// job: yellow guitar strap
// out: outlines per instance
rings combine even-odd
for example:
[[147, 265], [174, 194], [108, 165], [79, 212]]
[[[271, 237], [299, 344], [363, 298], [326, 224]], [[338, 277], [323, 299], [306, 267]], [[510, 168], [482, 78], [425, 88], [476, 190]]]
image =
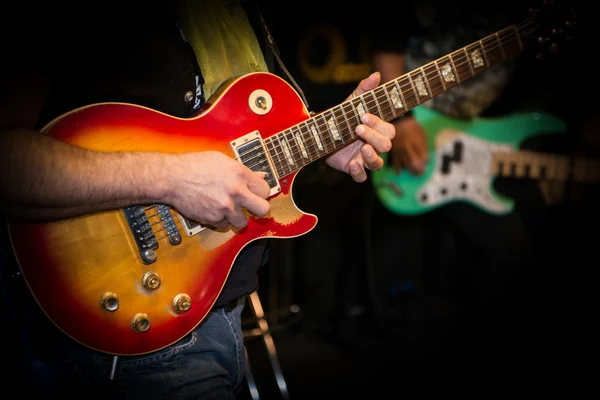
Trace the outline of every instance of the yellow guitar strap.
[[[205, 99], [208, 99], [228, 79], [253, 72], [262, 71], [267, 72], [268, 70], [262, 51], [247, 16], [238, 0], [178, 0], [176, 7], [177, 14], [180, 27], [194, 51], [199, 66], [205, 81], [203, 86]], [[205, 16], [217, 16], [212, 19]]]

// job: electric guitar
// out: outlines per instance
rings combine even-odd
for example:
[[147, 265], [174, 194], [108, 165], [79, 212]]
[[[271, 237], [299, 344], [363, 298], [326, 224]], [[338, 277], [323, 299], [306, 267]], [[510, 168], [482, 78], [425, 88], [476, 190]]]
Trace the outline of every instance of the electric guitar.
[[67, 335], [89, 348], [115, 355], [137, 355], [157, 351], [180, 340], [204, 320], [221, 292], [238, 254], [249, 243], [262, 238], [291, 238], [306, 234], [316, 226], [317, 216], [298, 210], [293, 200], [292, 185], [301, 168], [359, 139], [354, 132], [362, 113], [369, 112], [389, 121], [485, 70], [523, 51], [527, 41], [540, 36], [540, 20], [535, 13], [521, 24], [507, 27], [363, 94], [315, 115], [309, 113], [297, 92], [283, 79], [268, 73], [252, 73], [229, 82], [212, 98], [197, 116], [187, 119], [176, 118], [135, 104], [111, 103], [93, 104], [64, 114], [44, 127], [43, 133], [74, 145], [97, 151], [155, 151], [177, 153], [192, 151], [221, 151], [254, 170], [268, 172], [271, 210], [267, 217], [252, 217], [243, 230], [215, 229], [189, 220], [165, 204], [145, 204], [48, 223], [28, 223], [8, 221], [11, 243], [23, 276], [33, 296], [48, 318]]
[[[373, 171], [371, 180], [378, 198], [388, 210], [401, 215], [415, 215], [424, 213], [452, 202], [460, 201], [469, 203], [490, 214], [503, 215], [514, 210], [514, 201], [498, 193], [494, 187], [495, 177], [505, 177], [552, 181], [572, 181], [584, 183], [594, 183], [600, 181], [600, 162], [594, 159], [572, 158], [562, 155], [519, 150], [524, 140], [539, 134], [558, 134], [566, 132], [567, 126], [563, 121], [551, 115], [542, 113], [525, 113], [495, 118], [477, 118], [467, 121], [453, 119], [424, 106], [418, 106], [413, 111], [414, 118], [424, 127], [428, 138], [429, 161], [423, 174], [416, 175], [404, 170], [399, 175], [389, 163], [377, 171]], [[381, 155], [387, 162], [389, 156]]]

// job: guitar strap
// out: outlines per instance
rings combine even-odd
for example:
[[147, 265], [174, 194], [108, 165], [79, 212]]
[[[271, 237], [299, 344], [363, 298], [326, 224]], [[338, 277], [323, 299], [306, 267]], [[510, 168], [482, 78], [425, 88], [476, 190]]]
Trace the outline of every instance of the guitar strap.
[[[258, 4], [255, 4], [257, 14], [263, 30], [264, 34], [264, 39], [269, 47], [270, 51], [268, 55], [274, 57], [278, 63], [284, 74], [285, 74], [289, 81], [295, 88], [302, 98], [307, 109], [310, 109], [308, 102], [299, 84], [295, 80], [289, 71], [284, 64], [280, 56], [280, 53], [264, 19], [261, 11]], [[273, 69], [272, 60], [270, 63], [270, 57], [266, 56], [268, 65], [271, 72]]]
[[[242, 6], [250, 3], [255, 6], [252, 9], [245, 7], [244, 8], [248, 14], [256, 14], [251, 16], [250, 21], [253, 26], [257, 19], [261, 27], [254, 27], [258, 34], [259, 29], [262, 33], [262, 43], [266, 44], [269, 48], [263, 48], [264, 56], [268, 70], [272, 72], [276, 69], [273, 60], [275, 59], [290, 84], [294, 86], [295, 90], [299, 93], [307, 109], [309, 109], [309, 105], [304, 93], [299, 85], [288, 70], [280, 57], [280, 53], [261, 12], [259, 5], [252, 1], [248, 2], [242, 2]], [[196, 90], [195, 91], [195, 100], [192, 112], [197, 111], [206, 102], [206, 97], [203, 88], [205, 81], [200, 67], [198, 63], [194, 63], [195, 67], [194, 73]], [[187, 44], [193, 60], [196, 56], [192, 46], [180, 25], [176, 22], [177, 27], [182, 39]]]

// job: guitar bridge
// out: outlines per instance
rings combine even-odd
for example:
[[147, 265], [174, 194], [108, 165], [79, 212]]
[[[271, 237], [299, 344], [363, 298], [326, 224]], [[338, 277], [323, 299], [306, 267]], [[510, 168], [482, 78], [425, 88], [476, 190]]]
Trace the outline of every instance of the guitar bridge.
[[271, 188], [270, 195], [271, 196], [281, 191], [278, 178], [275, 174], [270, 160], [266, 152], [262, 138], [257, 130], [238, 138], [230, 143], [232, 149], [237, 159], [253, 171], [259, 172], [265, 172], [267, 175], [265, 179]]
[[121, 209], [127, 221], [129, 227], [138, 249], [139, 254], [144, 264], [150, 264], [156, 261], [156, 255], [155, 251], [158, 247], [158, 241], [146, 214], [144, 206], [132, 206]]
[[[155, 250], [159, 247], [158, 240], [166, 237], [171, 245], [175, 246], [181, 244], [181, 236], [178, 228], [172, 215], [169, 207], [165, 205], [159, 204], [155, 206], [143, 206], [139, 205], [123, 208], [122, 211], [126, 219], [132, 235], [136, 243], [140, 257], [145, 264], [150, 264], [156, 261], [157, 257]], [[150, 222], [149, 217], [145, 211], [155, 208], [155, 212], [150, 217], [160, 217], [158, 222]], [[156, 233], [153, 228], [159, 222], [162, 226], [159, 230], [161, 236], [157, 238]]]

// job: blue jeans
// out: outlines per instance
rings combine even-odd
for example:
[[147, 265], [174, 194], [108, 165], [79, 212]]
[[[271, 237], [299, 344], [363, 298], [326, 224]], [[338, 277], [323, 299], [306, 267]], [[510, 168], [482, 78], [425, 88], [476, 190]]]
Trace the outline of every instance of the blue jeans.
[[243, 381], [245, 369], [245, 354], [241, 322], [241, 315], [244, 305], [242, 301], [232, 309], [219, 308], [211, 312], [203, 322], [193, 331], [171, 347], [144, 356], [120, 357], [117, 377], [114, 381], [108, 380], [112, 357], [77, 346], [70, 345], [66, 349], [61, 347], [62, 353], [55, 352], [58, 356], [62, 355], [59, 369], [53, 368], [35, 358], [31, 363], [36, 384], [45, 391], [56, 388], [56, 382], [63, 382], [56, 393], [63, 398], [88, 398], [133, 399], [235, 399]]

